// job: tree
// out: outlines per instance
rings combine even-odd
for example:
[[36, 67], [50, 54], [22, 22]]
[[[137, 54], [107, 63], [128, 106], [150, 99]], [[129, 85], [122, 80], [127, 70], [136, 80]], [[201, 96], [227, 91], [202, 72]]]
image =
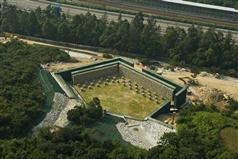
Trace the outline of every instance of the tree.
[[92, 101], [88, 103], [86, 108], [82, 107], [77, 107], [69, 111], [68, 111], [67, 115], [67, 119], [72, 122], [78, 125], [86, 125], [93, 122], [98, 120], [101, 119], [103, 112], [103, 110], [100, 104], [100, 100], [97, 98], [93, 98], [93, 100]]
[[78, 108], [75, 108], [71, 110], [68, 111], [67, 115], [67, 119], [70, 121], [74, 122], [76, 124], [80, 124], [82, 123], [82, 119], [84, 115], [85, 111], [83, 110], [86, 110], [80, 107], [76, 107]]
[[126, 154], [118, 154], [116, 157], [116, 159], [129, 159], [128, 155]]
[[128, 37], [129, 29], [130, 25], [128, 21], [124, 20], [126, 21], [122, 21], [117, 24], [118, 26], [115, 33], [114, 32], [115, 36], [115, 40], [116, 38], [114, 45], [113, 43], [113, 47], [118, 49], [119, 50], [123, 50], [128, 51], [128, 44], [129, 40]]
[[176, 56], [179, 54], [181, 54], [179, 46], [180, 46], [180, 42], [185, 38], [186, 34], [186, 33], [183, 29], [179, 28], [169, 27], [166, 29], [166, 34], [164, 36], [162, 41], [163, 41], [164, 50], [169, 57]]
[[50, 21], [52, 20], [46, 19], [42, 26], [42, 33], [44, 37], [52, 39], [55, 39], [56, 31], [54, 24]]
[[88, 152], [87, 156], [87, 159], [107, 159], [105, 150], [100, 148], [94, 148], [96, 149], [92, 149]]
[[130, 38], [129, 45], [129, 49], [128, 49], [130, 52], [137, 53], [141, 54], [142, 52], [141, 48], [140, 47], [140, 34], [144, 27], [144, 21], [143, 14], [140, 12], [137, 14], [136, 15], [132, 21], [131, 26], [130, 24], [129, 35], [129, 40]]
[[114, 48], [114, 44], [116, 43], [117, 38], [116, 33], [118, 29], [116, 23], [114, 22], [110, 22], [109, 24], [104, 30], [99, 38], [99, 44], [104, 47], [109, 47], [113, 46]]
[[71, 38], [69, 38], [69, 34], [70, 30], [67, 24], [65, 23], [60, 23], [62, 24], [58, 25], [57, 32], [58, 38], [57, 39], [61, 41], [67, 41]]
[[157, 27], [156, 21], [153, 17], [149, 17], [146, 24], [144, 24], [144, 18], [142, 13], [138, 13], [130, 23], [126, 20], [122, 20], [119, 15], [119, 22], [108, 22], [106, 16], [100, 19], [89, 13], [85, 15], [77, 15], [67, 19], [64, 14], [60, 14], [60, 8], [49, 5], [44, 11], [39, 8], [29, 13], [24, 11], [17, 11], [16, 8], [9, 6], [3, 10], [1, 18], [1, 31], [3, 31], [36, 36], [53, 40], [58, 40], [62, 41], [109, 48], [118, 52], [129, 52], [141, 55], [158, 60], [167, 58], [172, 65], [193, 65], [217, 68], [213, 71], [232, 70], [234, 75], [238, 69], [236, 62], [238, 59], [238, 47], [234, 42], [230, 34], [224, 36], [222, 33], [211, 28], [208, 31], [204, 32], [199, 27], [191, 26], [187, 32], [183, 29], [180, 28], [168, 27], [165, 34], [161, 35], [159, 26]]
[[135, 28], [137, 32], [141, 32], [144, 27], [144, 18], [142, 12], [139, 12], [139, 14], [138, 12], [132, 21], [132, 24]]
[[38, 71], [40, 63], [44, 63], [52, 61], [66, 61], [71, 58], [66, 54], [57, 49], [39, 46], [31, 46], [15, 40], [10, 41], [12, 42], [0, 45], [0, 55], [1, 59], [0, 66], [0, 78], [1, 76], [0, 84], [0, 117], [0, 138], [15, 138], [25, 136], [30, 130], [39, 118], [39, 116], [43, 114], [43, 110], [45, 103], [45, 97], [42, 90], [41, 85], [38, 80], [36, 72]]
[[148, 24], [144, 26], [144, 27], [140, 35], [140, 45], [143, 52], [143, 53], [149, 57], [159, 57], [161, 50], [162, 52], [162, 47], [160, 43], [160, 29], [156, 24], [156, 19], [155, 21], [154, 17], [150, 17], [147, 22]]
[[60, 18], [61, 14], [61, 8], [58, 6], [53, 5], [49, 4], [46, 9], [45, 12], [46, 16], [49, 17], [56, 18]]
[[1, 26], [2, 31], [13, 32], [17, 32], [18, 30], [18, 20], [16, 8], [15, 6], [8, 6], [7, 9], [4, 10], [2, 14], [3, 17], [1, 18], [3, 18]]
[[29, 17], [29, 22], [25, 24], [29, 25], [28, 26], [27, 30], [28, 30], [30, 35], [39, 35], [40, 33], [40, 25], [36, 16], [35, 12], [33, 11], [31, 11]]
[[95, 119], [97, 120], [101, 119], [102, 115], [103, 115], [103, 111], [102, 107], [100, 103], [100, 100], [96, 97], [97, 98], [93, 98], [92, 102], [88, 103], [89, 115], [90, 117]]

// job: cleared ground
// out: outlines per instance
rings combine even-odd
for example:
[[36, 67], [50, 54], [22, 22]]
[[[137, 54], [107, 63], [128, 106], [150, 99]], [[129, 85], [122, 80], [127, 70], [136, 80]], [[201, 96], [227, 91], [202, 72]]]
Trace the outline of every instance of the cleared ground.
[[108, 85], [101, 85], [101, 87], [94, 87], [91, 89], [87, 89], [84, 91], [80, 91], [79, 87], [75, 85], [75, 87], [80, 93], [85, 100], [87, 102], [91, 101], [93, 97], [97, 97], [100, 99], [102, 107], [107, 110], [114, 113], [122, 115], [126, 115], [134, 117], [139, 119], [143, 119], [158, 108], [159, 108], [164, 101], [162, 100], [157, 103], [137, 93], [133, 90], [130, 90], [129, 88], [118, 83], [111, 83]]
[[[218, 79], [214, 77], [214, 75], [208, 73], [208, 75], [206, 76], [201, 76], [199, 74], [196, 78], [198, 81], [200, 85], [199, 87], [190, 86], [190, 88], [194, 91], [192, 92], [200, 97], [201, 97], [201, 93], [200, 95], [199, 90], [201, 87], [204, 87], [208, 89], [216, 89], [220, 90], [224, 93], [229, 95], [230, 96], [235, 100], [238, 101], [238, 81], [237, 79], [225, 76], [221, 79]], [[174, 72], [170, 71], [166, 71], [161, 75], [168, 79], [173, 81], [181, 85], [185, 85], [184, 84], [179, 78], [184, 77], [191, 77], [192, 73], [184, 71], [176, 71]]]
[[221, 138], [225, 145], [227, 145], [228, 148], [232, 151], [236, 153], [238, 153], [238, 129], [232, 128], [224, 128], [226, 129], [222, 129], [220, 133]]

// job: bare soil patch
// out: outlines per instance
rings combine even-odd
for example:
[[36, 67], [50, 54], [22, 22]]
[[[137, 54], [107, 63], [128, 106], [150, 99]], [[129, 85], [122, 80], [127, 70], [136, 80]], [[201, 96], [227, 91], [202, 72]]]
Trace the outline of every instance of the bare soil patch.
[[[206, 73], [208, 74], [204, 76], [202, 76], [199, 74], [195, 79], [198, 81], [199, 85], [200, 86], [190, 86], [189, 88], [192, 92], [192, 93], [200, 98], [202, 99], [200, 100], [208, 100], [207, 97], [208, 97], [214, 93], [214, 91], [217, 91], [217, 93], [221, 93], [220, 92], [224, 95], [230, 96], [232, 98], [237, 101], [238, 101], [238, 79], [233, 78], [225, 76], [219, 79], [214, 77], [214, 75]], [[179, 79], [179, 78], [188, 77], [192, 78], [193, 73], [186, 71], [176, 71], [174, 72], [170, 71], [166, 71], [161, 75], [168, 79], [173, 81], [181, 85], [185, 85], [184, 82]]]

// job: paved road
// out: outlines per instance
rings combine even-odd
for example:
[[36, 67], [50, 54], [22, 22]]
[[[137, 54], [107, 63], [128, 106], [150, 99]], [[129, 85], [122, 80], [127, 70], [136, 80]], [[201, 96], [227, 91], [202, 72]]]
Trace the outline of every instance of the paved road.
[[[85, 13], [89, 12], [96, 15], [96, 16], [100, 18], [106, 14], [108, 19], [108, 20], [112, 20], [116, 21], [118, 19], [119, 13], [116, 12], [106, 11], [95, 9], [81, 7], [63, 4], [59, 5], [61, 6], [63, 12], [70, 15], [83, 14], [87, 14]], [[36, 9], [37, 7], [41, 7], [42, 9], [46, 8], [49, 4], [55, 4], [57, 3], [49, 2], [48, 2], [44, 0], [7, 0], [9, 4], [12, 4], [18, 6], [16, 7], [20, 9], [29, 10]], [[170, 26], [178, 27], [186, 29], [190, 26], [192, 25], [190, 24], [172, 21], [157, 19], [157, 26], [158, 24], [161, 28], [162, 33], [164, 33], [167, 27]], [[223, 29], [215, 29], [221, 31], [225, 34], [229, 32], [231, 32], [234, 40], [238, 43], [238, 31], [234, 31]], [[129, 21], [131, 21], [133, 19], [134, 15], [126, 14], [122, 14], [122, 19], [126, 19]], [[205, 30], [207, 30], [209, 28], [207, 27], [201, 27]], [[145, 23], [146, 21], [147, 17], [146, 19], [145, 17]], [[0, 1], [4, 1], [2, 0], [0, 0]]]

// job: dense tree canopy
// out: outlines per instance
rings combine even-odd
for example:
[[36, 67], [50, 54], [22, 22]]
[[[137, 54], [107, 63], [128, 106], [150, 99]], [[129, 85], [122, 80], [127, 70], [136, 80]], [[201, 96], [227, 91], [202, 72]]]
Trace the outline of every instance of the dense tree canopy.
[[[132, 147], [126, 147], [113, 143], [110, 141], [99, 141], [95, 136], [94, 131], [79, 125], [71, 125], [53, 132], [48, 129], [42, 129], [39, 134], [31, 137], [25, 137], [20, 139], [4, 140], [0, 141], [0, 158], [13, 159], [23, 158], [30, 159], [43, 159], [47, 158], [52, 159], [59, 159], [63, 158], [74, 159], [139, 159], [199, 159], [209, 159], [213, 158], [224, 159], [237, 159], [238, 154], [230, 151], [220, 139], [219, 134], [223, 127], [231, 127], [238, 128], [237, 122], [238, 118], [237, 114], [222, 114], [222, 113], [203, 106], [190, 106], [180, 112], [177, 122], [178, 126], [177, 133], [169, 133], [164, 135], [160, 143], [161, 145], [157, 146], [146, 152]], [[85, 115], [82, 112], [81, 115]]]
[[231, 34], [225, 36], [221, 32], [217, 32], [212, 28], [205, 32], [201, 28], [192, 26], [186, 31], [180, 28], [168, 27], [165, 33], [161, 35], [160, 27], [156, 25], [156, 20], [152, 17], [148, 18], [147, 23], [143, 23], [144, 19], [142, 13], [138, 13], [130, 24], [127, 20], [123, 20], [119, 17], [117, 22], [113, 21], [107, 21], [106, 15], [100, 19], [96, 18], [96, 16], [89, 13], [85, 15], [78, 15], [68, 18], [66, 18], [65, 14], [61, 14], [60, 9], [50, 6], [48, 6], [46, 10], [42, 10], [39, 8], [32, 12], [19, 11], [14, 7], [6, 7], [1, 13], [0, 23], [1, 25], [0, 29], [3, 31], [17, 33], [26, 35], [35, 36], [61, 41], [103, 47], [124, 52], [130, 52], [139, 55], [144, 55], [147, 57], [155, 59], [167, 58], [173, 64], [186, 64], [205, 67], [209, 67], [226, 70], [233, 69], [229, 71], [231, 72], [238, 69], [237, 60], [238, 62], [238, 47], [232, 39]]
[[97, 98], [92, 98], [94, 99], [90, 102], [86, 104], [88, 105], [84, 107], [77, 107], [73, 109], [68, 111], [67, 116], [68, 120], [74, 123], [74, 124], [81, 125], [86, 125], [101, 119], [103, 115], [103, 110], [100, 104], [100, 100]]
[[54, 132], [49, 131], [49, 129], [42, 129], [40, 133], [36, 136], [29, 137], [25, 138], [2, 141], [0, 139], [0, 158], [7, 159], [61, 159], [143, 159], [143, 151], [138, 150], [130, 147], [124, 147], [114, 144], [110, 141], [99, 142], [95, 138], [93, 133], [81, 127], [73, 127], [64, 128], [58, 131]]
[[64, 61], [69, 60], [69, 56], [66, 54], [56, 49], [46, 47], [32, 46], [27, 45], [18, 41], [14, 41], [6, 44], [0, 44], [0, 138], [12, 137], [16, 137], [21, 136], [26, 134], [33, 125], [39, 115], [43, 113], [42, 110], [45, 102], [43, 92], [40, 84], [37, 78], [37, 73], [36, 73], [39, 68], [39, 64], [44, 63], [56, 61]]
[[[137, 149], [132, 147], [126, 147], [107, 141], [98, 141], [94, 134], [92, 129], [84, 127], [86, 119], [90, 118], [97, 119], [101, 118], [102, 112], [99, 101], [94, 101], [89, 104], [89, 109], [77, 108], [68, 113], [68, 118], [74, 123], [66, 127], [53, 132], [48, 129], [42, 129], [39, 134], [32, 136], [26, 136], [27, 132], [31, 129], [42, 110], [44, 103], [44, 95], [40, 84], [37, 79], [36, 72], [39, 68], [39, 64], [43, 63], [69, 60], [69, 56], [57, 49], [45, 47], [34, 46], [30, 46], [18, 41], [13, 41], [9, 43], [0, 45], [0, 158], [9, 159], [17, 159], [21, 158], [32, 159], [76, 159], [184, 159], [206, 159], [215, 158], [222, 159], [226, 158], [229, 159], [238, 158], [238, 154], [230, 151], [221, 141], [219, 137], [220, 130], [227, 126], [235, 128], [238, 128], [238, 115], [232, 111], [224, 112], [220, 112], [217, 110], [203, 106], [191, 106], [183, 110], [178, 114], [177, 125], [177, 133], [171, 133], [164, 135], [160, 145], [146, 152]], [[212, 29], [204, 33], [200, 28], [191, 27], [187, 32], [182, 29], [169, 27], [165, 34], [161, 35], [160, 29], [155, 23], [154, 18], [149, 18], [146, 26], [143, 22], [143, 18], [142, 14], [138, 14], [131, 23], [125, 20], [119, 18], [119, 22], [109, 22], [104, 18], [98, 19], [92, 14], [74, 16], [72, 19], [66, 19], [65, 15], [61, 15], [59, 9], [50, 7], [43, 11], [40, 9], [30, 12], [18, 11], [13, 7], [8, 7], [1, 12], [0, 25], [1, 31], [5, 31], [47, 38], [55, 40], [98, 46], [108, 47], [122, 51], [130, 52], [156, 59], [163, 57], [170, 58], [172, 63], [179, 64], [191, 64], [201, 66], [214, 67], [218, 67], [222, 69], [234, 69], [238, 70], [238, 48], [231, 39], [230, 35], [224, 37], [221, 32], [216, 32]], [[232, 103], [232, 109], [237, 108], [237, 103]], [[78, 114], [86, 118], [77, 118]]]
[[168, 159], [166, 158], [175, 159], [210, 159], [214, 158], [221, 159], [223, 158], [236, 159], [238, 155], [232, 152], [222, 143], [220, 139], [219, 134], [222, 128], [227, 127], [238, 127], [237, 122], [238, 118], [237, 114], [222, 113], [207, 107], [203, 106], [191, 106], [181, 111], [179, 116], [177, 120], [177, 133], [173, 133], [165, 134], [161, 142], [162, 146], [155, 147], [147, 154], [149, 159]]

